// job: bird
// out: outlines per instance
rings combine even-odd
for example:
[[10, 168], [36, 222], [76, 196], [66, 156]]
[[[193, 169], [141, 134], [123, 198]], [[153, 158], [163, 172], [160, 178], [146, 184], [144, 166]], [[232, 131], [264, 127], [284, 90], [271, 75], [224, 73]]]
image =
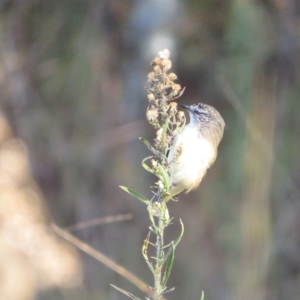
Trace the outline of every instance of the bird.
[[203, 103], [200, 103], [189, 106], [181, 104], [179, 105], [188, 111], [190, 119], [189, 123], [185, 125], [181, 132], [176, 135], [168, 153], [169, 174], [171, 179], [171, 186], [169, 194], [165, 200], [168, 201], [183, 191], [187, 193], [197, 188], [201, 182], [207, 171], [211, 167], [215, 161], [217, 156], [217, 148], [223, 136], [225, 126], [225, 122], [219, 112], [212, 106]]

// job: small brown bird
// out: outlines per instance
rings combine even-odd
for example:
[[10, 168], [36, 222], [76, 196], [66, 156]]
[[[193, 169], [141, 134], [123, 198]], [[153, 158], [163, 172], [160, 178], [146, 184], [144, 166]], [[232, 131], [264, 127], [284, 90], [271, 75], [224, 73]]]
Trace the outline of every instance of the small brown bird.
[[184, 191], [187, 193], [192, 190], [197, 188], [207, 171], [207, 169], [211, 167], [217, 156], [217, 148], [222, 138], [225, 126], [225, 122], [217, 110], [211, 106], [201, 103], [189, 106], [180, 105], [189, 111], [190, 121], [175, 138], [168, 155], [168, 161], [170, 165], [170, 173], [172, 180], [172, 186], [170, 190], [170, 195], [169, 199]]

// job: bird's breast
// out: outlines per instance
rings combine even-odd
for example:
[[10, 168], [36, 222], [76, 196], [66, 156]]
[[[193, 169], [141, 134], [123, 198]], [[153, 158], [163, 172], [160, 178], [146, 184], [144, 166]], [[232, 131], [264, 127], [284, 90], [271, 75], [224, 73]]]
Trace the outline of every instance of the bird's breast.
[[[186, 126], [180, 134], [175, 139], [170, 151], [168, 159], [171, 166], [172, 184], [177, 185], [188, 191], [197, 187], [201, 181], [207, 170], [214, 161], [216, 156], [216, 151], [210, 141], [204, 138], [195, 127]], [[176, 154], [176, 150], [180, 145], [182, 151], [180, 156], [174, 161], [174, 155]]]

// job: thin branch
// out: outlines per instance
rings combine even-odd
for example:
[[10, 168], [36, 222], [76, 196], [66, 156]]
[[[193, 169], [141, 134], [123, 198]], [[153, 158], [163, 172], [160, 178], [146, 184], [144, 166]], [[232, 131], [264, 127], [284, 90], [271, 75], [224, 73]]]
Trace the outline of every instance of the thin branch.
[[74, 225], [69, 226], [64, 228], [64, 230], [71, 231], [83, 229], [93, 226], [115, 222], [118, 222], [132, 219], [133, 215], [129, 213], [127, 214], [118, 215], [114, 216], [110, 216], [102, 218], [97, 218], [90, 220], [78, 223]]
[[142, 291], [151, 297], [153, 297], [153, 291], [149, 289], [148, 285], [141, 280], [133, 274], [97, 250], [93, 248], [87, 244], [78, 239], [68, 232], [62, 229], [53, 223], [52, 222], [51, 227], [56, 234], [69, 242], [77, 247], [77, 248], [93, 257], [97, 260], [105, 265], [120, 275], [125, 278], [137, 287]]

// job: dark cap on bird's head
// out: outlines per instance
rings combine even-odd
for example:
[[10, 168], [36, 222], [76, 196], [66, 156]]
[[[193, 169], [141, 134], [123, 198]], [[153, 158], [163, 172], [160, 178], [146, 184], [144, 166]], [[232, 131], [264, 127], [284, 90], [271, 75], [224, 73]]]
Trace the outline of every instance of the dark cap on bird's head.
[[219, 112], [213, 107], [209, 105], [202, 103], [200, 103], [189, 106], [183, 104], [179, 104], [188, 111], [190, 115], [190, 122], [195, 125], [200, 122], [202, 126], [203, 125], [208, 124], [211, 122], [217, 122], [223, 130], [225, 126], [225, 123]]

